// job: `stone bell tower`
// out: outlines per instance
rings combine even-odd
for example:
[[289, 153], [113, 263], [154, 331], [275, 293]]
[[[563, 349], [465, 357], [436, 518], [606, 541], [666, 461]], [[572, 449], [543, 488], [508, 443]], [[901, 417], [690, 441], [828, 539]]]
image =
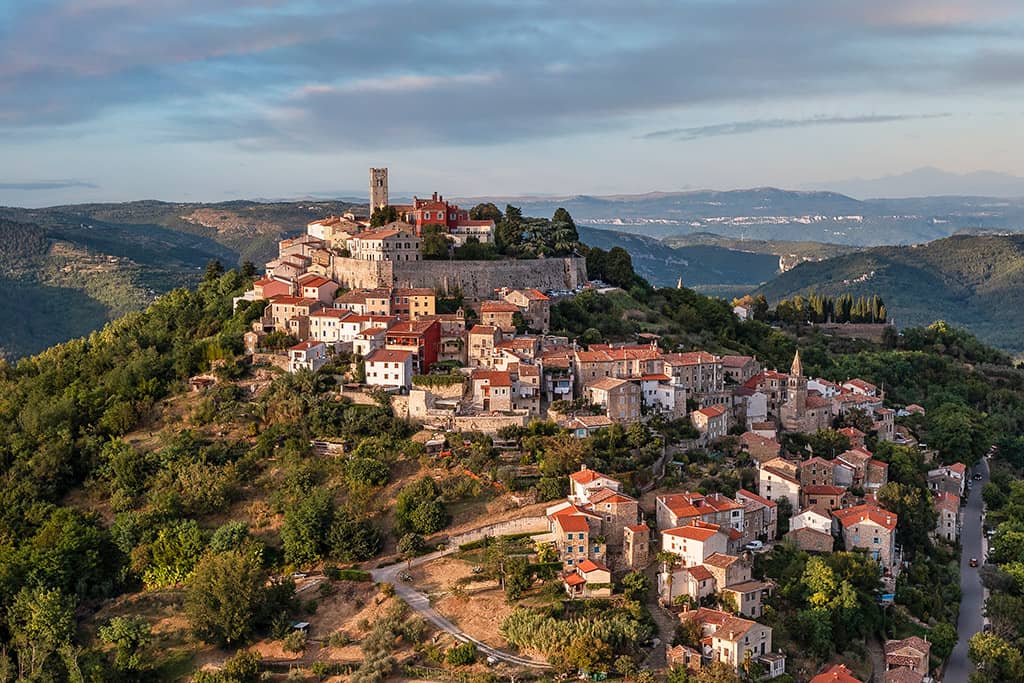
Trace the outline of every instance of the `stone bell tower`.
[[370, 190], [369, 194], [370, 204], [370, 212], [378, 208], [388, 206], [388, 168], [369, 168], [370, 182]]

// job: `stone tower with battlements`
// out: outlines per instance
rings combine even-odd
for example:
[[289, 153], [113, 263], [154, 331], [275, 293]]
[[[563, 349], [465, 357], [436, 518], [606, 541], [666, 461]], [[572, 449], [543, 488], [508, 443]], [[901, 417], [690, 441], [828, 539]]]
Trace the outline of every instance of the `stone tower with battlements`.
[[370, 202], [370, 212], [378, 208], [388, 206], [389, 202], [388, 197], [388, 168], [369, 168], [370, 180], [370, 191], [369, 196]]

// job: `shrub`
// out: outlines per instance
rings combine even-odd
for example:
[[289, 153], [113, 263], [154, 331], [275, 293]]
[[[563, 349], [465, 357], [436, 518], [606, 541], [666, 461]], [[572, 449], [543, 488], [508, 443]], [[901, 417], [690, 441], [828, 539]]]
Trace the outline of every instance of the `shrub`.
[[304, 651], [307, 643], [307, 631], [296, 629], [289, 633], [283, 640], [283, 648], [286, 652], [297, 653]]
[[462, 644], [454, 646], [447, 651], [445, 658], [447, 664], [454, 666], [462, 666], [471, 664], [475, 661], [476, 653], [476, 649], [473, 643], [462, 643]]

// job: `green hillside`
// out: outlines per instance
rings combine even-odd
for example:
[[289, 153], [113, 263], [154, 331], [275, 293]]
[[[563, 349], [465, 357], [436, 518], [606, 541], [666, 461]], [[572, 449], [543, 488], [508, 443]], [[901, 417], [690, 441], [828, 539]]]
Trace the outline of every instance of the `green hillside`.
[[879, 247], [818, 262], [804, 263], [772, 280], [758, 290], [772, 301], [815, 290], [824, 294], [880, 295], [885, 301], [890, 315], [900, 327], [922, 325], [941, 319], [970, 329], [986, 342], [1012, 351], [1024, 351], [1024, 324], [1017, 315], [1024, 303], [1024, 235], [965, 235], [947, 238], [922, 245], [902, 247]]
[[694, 244], [677, 248], [657, 239], [626, 233], [580, 226], [579, 230], [581, 242], [607, 250], [618, 245], [630, 253], [637, 273], [654, 284], [660, 286], [674, 286], [681, 277], [685, 285], [693, 287], [738, 286], [744, 291], [773, 277], [779, 271], [779, 259], [769, 252], [757, 253], [753, 250], [740, 250], [713, 244]]

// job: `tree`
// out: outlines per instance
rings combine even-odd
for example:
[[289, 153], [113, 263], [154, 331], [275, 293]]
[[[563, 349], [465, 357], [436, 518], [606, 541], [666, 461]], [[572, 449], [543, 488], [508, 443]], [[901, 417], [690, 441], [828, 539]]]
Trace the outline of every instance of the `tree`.
[[942, 621], [931, 629], [929, 635], [929, 640], [932, 644], [932, 651], [939, 659], [944, 661], [952, 652], [958, 639], [957, 629], [952, 625]]
[[224, 274], [225, 270], [223, 264], [218, 260], [215, 259], [208, 262], [205, 272], [204, 279], [207, 282], [212, 282], [217, 280]]
[[382, 486], [388, 482], [390, 475], [388, 465], [374, 458], [354, 456], [347, 461], [345, 467], [346, 480], [351, 484], [367, 486]]
[[144, 556], [142, 576], [144, 583], [150, 588], [168, 586], [183, 582], [189, 577], [204, 549], [203, 534], [194, 520], [176, 522], [162, 528], [153, 543], [148, 547], [141, 547]]
[[617, 657], [614, 663], [615, 670], [619, 673], [628, 681], [631, 677], [637, 673], [638, 668], [632, 657], [626, 655], [622, 655]]
[[632, 571], [622, 578], [620, 583], [624, 593], [629, 600], [636, 601], [642, 600], [650, 588], [650, 581], [645, 574], [639, 571]]
[[367, 560], [379, 553], [383, 545], [383, 539], [381, 533], [369, 520], [356, 518], [353, 514], [346, 511], [336, 513], [328, 534], [327, 543], [333, 557], [346, 562]]
[[470, 219], [475, 220], [493, 220], [496, 224], [502, 220], [502, 212], [494, 203], [480, 203], [470, 209], [469, 214]]
[[968, 655], [971, 660], [988, 681], [997, 682], [1024, 681], [1024, 656], [1003, 639], [992, 633], [981, 632], [974, 635], [970, 638], [968, 645]]
[[238, 551], [231, 551], [224, 553], [206, 555], [198, 564], [186, 587], [185, 611], [193, 632], [204, 641], [224, 645], [237, 644], [251, 634], [266, 602], [266, 576], [253, 557]]
[[407, 533], [399, 539], [397, 548], [400, 554], [407, 562], [410, 569], [412, 561], [423, 549], [425, 544], [423, 539], [419, 534], [413, 533]]
[[657, 561], [661, 564], [663, 573], [665, 574], [665, 583], [668, 595], [670, 598], [672, 593], [673, 579], [674, 570], [680, 559], [677, 554], [666, 551], [660, 551], [656, 556]]
[[519, 250], [523, 242], [523, 217], [520, 209], [507, 204], [502, 220], [496, 226], [495, 238], [499, 251], [506, 254], [515, 255]]
[[724, 662], [718, 661], [713, 661], [707, 666], [702, 668], [692, 679], [696, 683], [741, 683], [740, 677], [732, 667]]
[[292, 564], [307, 564], [319, 560], [333, 516], [333, 504], [327, 492], [322, 489], [317, 489], [296, 502], [286, 511], [281, 531], [285, 560]]
[[474, 643], [462, 643], [452, 647], [446, 652], [445, 659], [446, 663], [452, 666], [463, 666], [471, 664], [475, 661], [476, 653], [476, 649]]
[[60, 590], [37, 587], [32, 589], [23, 588], [16, 594], [7, 614], [7, 624], [16, 655], [21, 676], [34, 679], [37, 674], [48, 669], [48, 663], [60, 647], [70, 642], [74, 630], [73, 603]]
[[396, 207], [392, 206], [381, 206], [373, 209], [370, 218], [370, 226], [376, 228], [397, 221], [399, 217]]
[[423, 227], [421, 235], [421, 254], [425, 260], [440, 260], [449, 258], [449, 251], [452, 243], [451, 239], [447, 236], [447, 231], [445, 227], [438, 224], [428, 224]]
[[448, 515], [440, 498], [440, 490], [436, 482], [428, 476], [404, 486], [396, 498], [396, 524], [399, 530], [427, 535], [435, 533], [444, 527], [448, 521]]
[[526, 559], [522, 557], [510, 557], [505, 564], [505, 570], [504, 587], [507, 602], [512, 603], [520, 599], [525, 591], [531, 586], [532, 580]]
[[142, 651], [149, 643], [151, 639], [151, 630], [149, 624], [143, 619], [139, 617], [113, 617], [108, 623], [98, 629], [98, 636], [104, 642], [115, 646], [115, 666], [121, 671], [139, 671], [145, 668], [147, 663], [144, 659]]

